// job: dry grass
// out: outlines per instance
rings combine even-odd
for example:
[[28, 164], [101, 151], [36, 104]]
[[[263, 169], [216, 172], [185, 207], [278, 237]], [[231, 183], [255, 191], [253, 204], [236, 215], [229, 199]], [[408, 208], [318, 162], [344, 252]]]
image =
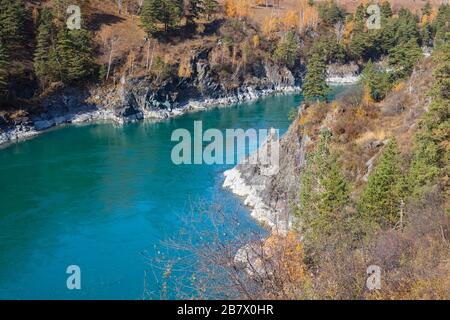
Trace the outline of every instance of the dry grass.
[[383, 141], [389, 137], [391, 135], [384, 129], [374, 129], [376, 130], [367, 131], [360, 135], [355, 141], [356, 144], [361, 146], [362, 145], [366, 145], [371, 142], [376, 141]]

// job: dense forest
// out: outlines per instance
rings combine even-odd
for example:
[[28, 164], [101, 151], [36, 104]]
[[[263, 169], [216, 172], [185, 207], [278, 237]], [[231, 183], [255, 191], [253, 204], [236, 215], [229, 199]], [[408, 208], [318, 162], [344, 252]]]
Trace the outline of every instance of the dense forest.
[[[394, 14], [389, 2], [384, 0], [381, 5], [381, 29], [368, 30], [366, 24], [368, 3], [361, 3], [351, 15], [333, 2], [298, 1], [294, 10], [284, 10], [284, 15], [277, 14], [276, 6], [271, 8], [274, 13], [256, 23], [251, 9], [255, 6], [267, 6], [265, 2], [229, 0], [219, 3], [215, 0], [177, 1], [112, 1], [103, 7], [97, 1], [79, 0], [73, 2], [81, 8], [81, 28], [73, 30], [67, 28], [69, 2], [64, 0], [39, 1], [1, 0], [0, 69], [3, 104], [18, 107], [25, 105], [23, 100], [35, 99], [47, 91], [62, 86], [108, 84], [112, 79], [121, 78], [116, 73], [137, 75], [142, 73], [154, 78], [156, 82], [167, 79], [189, 77], [190, 70], [186, 63], [188, 52], [170, 54], [169, 46], [180, 43], [188, 45], [194, 42], [194, 38], [208, 40], [212, 36], [223, 44], [220, 60], [214, 66], [221, 79], [231, 87], [234, 78], [245, 78], [257, 61], [268, 60], [293, 70], [301, 64], [306, 64], [308, 71], [304, 79], [303, 92], [308, 99], [324, 98], [328, 90], [325, 80], [326, 65], [333, 63], [347, 64], [354, 61], [361, 66], [367, 65], [363, 76], [374, 100], [379, 100], [402, 78], [408, 76], [421, 54], [421, 48], [439, 47], [448, 40], [448, 4], [433, 9], [428, 2], [418, 13], [403, 8]], [[114, 24], [107, 20], [123, 19], [122, 15], [146, 33], [125, 35], [121, 45], [141, 41], [139, 48], [117, 48], [119, 35], [106, 33], [98, 26]], [[385, 61], [384, 68], [396, 72], [385, 72], [377, 65], [373, 64], [378, 61]], [[222, 25], [219, 29], [214, 29], [216, 24]]]

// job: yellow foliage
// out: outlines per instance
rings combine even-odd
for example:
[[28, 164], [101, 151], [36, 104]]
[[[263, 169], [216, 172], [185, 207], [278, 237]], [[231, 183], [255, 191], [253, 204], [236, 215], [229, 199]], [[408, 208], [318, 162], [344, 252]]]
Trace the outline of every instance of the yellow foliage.
[[225, 11], [227, 16], [231, 18], [233, 18], [237, 16], [237, 10], [235, 0], [226, 0], [225, 3]]
[[189, 78], [192, 74], [192, 65], [189, 58], [185, 58], [180, 62], [178, 70], [178, 76], [181, 78]]
[[260, 39], [259, 35], [254, 35], [252, 38], [252, 43], [254, 48], [258, 48], [260, 45]]
[[343, 35], [343, 40], [344, 44], [349, 44], [350, 40], [351, 40], [351, 36], [354, 29], [354, 23], [353, 21], [349, 21], [345, 23]]
[[267, 37], [271, 37], [275, 31], [276, 31], [278, 22], [276, 18], [265, 17], [262, 24], [262, 30], [263, 34]]
[[34, 7], [32, 11], [32, 20], [35, 26], [36, 24], [37, 26], [37, 24], [39, 17], [39, 9], [38, 11], [37, 7]]
[[339, 104], [335, 101], [334, 100], [331, 104], [331, 108], [334, 110], [336, 110], [338, 108]]
[[283, 20], [283, 24], [285, 28], [285, 29], [289, 30], [290, 29], [296, 29], [298, 25], [299, 20], [298, 17], [298, 12], [291, 10], [289, 11], [288, 11], [284, 19]]
[[226, 0], [225, 3], [225, 11], [227, 16], [231, 18], [238, 18], [240, 19], [246, 17], [250, 15], [250, 0]]
[[360, 119], [365, 117], [366, 113], [362, 107], [361, 106], [357, 108], [355, 112], [355, 117]]
[[276, 256], [277, 260], [279, 263], [279, 271], [289, 279], [290, 284], [295, 285], [305, 281], [306, 276], [305, 267], [303, 261], [304, 258], [303, 247], [299, 239], [298, 234], [293, 231], [289, 231], [287, 235], [272, 234], [264, 243], [264, 250], [270, 258]]
[[405, 83], [406, 82], [402, 81], [400, 82], [394, 87], [394, 91], [397, 92], [401, 90], [405, 87]]
[[370, 88], [366, 86], [365, 85], [363, 99], [363, 103], [366, 105], [370, 105], [374, 103], [374, 101], [372, 97]]

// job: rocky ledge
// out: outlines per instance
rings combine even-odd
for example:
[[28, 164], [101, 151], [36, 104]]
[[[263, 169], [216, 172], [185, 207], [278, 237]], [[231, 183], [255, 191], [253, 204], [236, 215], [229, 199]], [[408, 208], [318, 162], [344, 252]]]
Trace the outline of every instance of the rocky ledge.
[[[305, 147], [308, 141], [308, 137], [300, 135], [297, 119], [290, 127], [288, 131], [281, 139], [279, 145], [279, 158], [278, 167], [276, 168], [251, 161], [252, 158], [258, 157], [261, 152], [266, 153], [267, 142], [256, 152], [250, 157], [245, 159], [233, 169], [229, 170], [224, 173], [225, 179], [223, 186], [229, 189], [238, 196], [244, 198], [244, 202], [251, 210], [251, 215], [258, 221], [265, 226], [271, 229], [272, 233], [281, 234], [286, 234], [292, 225], [293, 215], [291, 204], [293, 199], [297, 196], [300, 177], [300, 172], [305, 163]], [[274, 135], [269, 135], [268, 139], [274, 139]]]
[[361, 67], [354, 63], [349, 64], [332, 64], [327, 67], [327, 82], [330, 84], [352, 84], [358, 82], [360, 78]]
[[127, 80], [124, 76], [118, 86], [106, 88], [98, 87], [89, 89], [69, 88], [58, 91], [44, 100], [37, 108], [25, 115], [12, 119], [7, 116], [0, 116], [0, 145], [18, 141], [34, 136], [50, 128], [64, 124], [103, 121], [110, 121], [120, 124], [138, 121], [145, 119], [165, 119], [178, 116], [187, 112], [202, 110], [216, 106], [230, 105], [246, 101], [254, 100], [270, 94], [292, 92], [300, 89], [292, 72], [286, 68], [267, 62], [257, 66], [253, 76], [243, 80], [239, 87], [232, 89], [227, 88], [210, 68], [207, 58], [207, 53], [201, 52], [192, 58], [192, 75], [187, 79], [169, 79], [155, 88], [152, 80], [146, 77], [131, 77]]

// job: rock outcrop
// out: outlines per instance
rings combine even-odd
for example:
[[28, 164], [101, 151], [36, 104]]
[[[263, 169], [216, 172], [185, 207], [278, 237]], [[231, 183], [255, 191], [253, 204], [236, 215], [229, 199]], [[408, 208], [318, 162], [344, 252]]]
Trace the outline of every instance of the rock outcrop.
[[[290, 127], [287, 133], [281, 138], [279, 148], [279, 167], [275, 174], [267, 174], [267, 168], [260, 164], [255, 164], [245, 159], [234, 168], [224, 173], [225, 179], [223, 186], [230, 189], [237, 195], [244, 198], [244, 203], [251, 208], [251, 214], [256, 220], [270, 228], [274, 233], [286, 233], [292, 225], [293, 215], [292, 201], [297, 197], [301, 171], [305, 163], [305, 147], [308, 142], [309, 138], [301, 134], [299, 130], [298, 119]], [[261, 151], [262, 147], [256, 154]]]
[[349, 64], [332, 64], [327, 67], [327, 82], [331, 84], [349, 84], [358, 82], [360, 77], [361, 69], [358, 65], [353, 62]]
[[180, 115], [186, 112], [200, 110], [214, 106], [232, 104], [256, 99], [269, 94], [299, 90], [297, 84], [301, 80], [295, 78], [292, 72], [288, 69], [269, 62], [260, 62], [255, 65], [252, 71], [239, 81], [239, 86], [231, 88], [211, 67], [208, 58], [209, 50], [204, 50], [193, 54], [190, 62], [192, 71], [189, 78], [171, 77], [156, 86], [153, 80], [143, 76], [127, 78], [123, 77], [117, 86], [108, 88], [98, 87], [88, 89], [70, 88], [59, 90], [44, 100], [39, 108], [32, 108], [27, 117], [13, 121], [4, 117], [0, 122], [0, 144], [17, 141], [37, 134], [52, 127], [68, 123], [77, 123], [99, 121], [113, 121], [120, 124], [138, 121], [148, 118], [164, 119]]

